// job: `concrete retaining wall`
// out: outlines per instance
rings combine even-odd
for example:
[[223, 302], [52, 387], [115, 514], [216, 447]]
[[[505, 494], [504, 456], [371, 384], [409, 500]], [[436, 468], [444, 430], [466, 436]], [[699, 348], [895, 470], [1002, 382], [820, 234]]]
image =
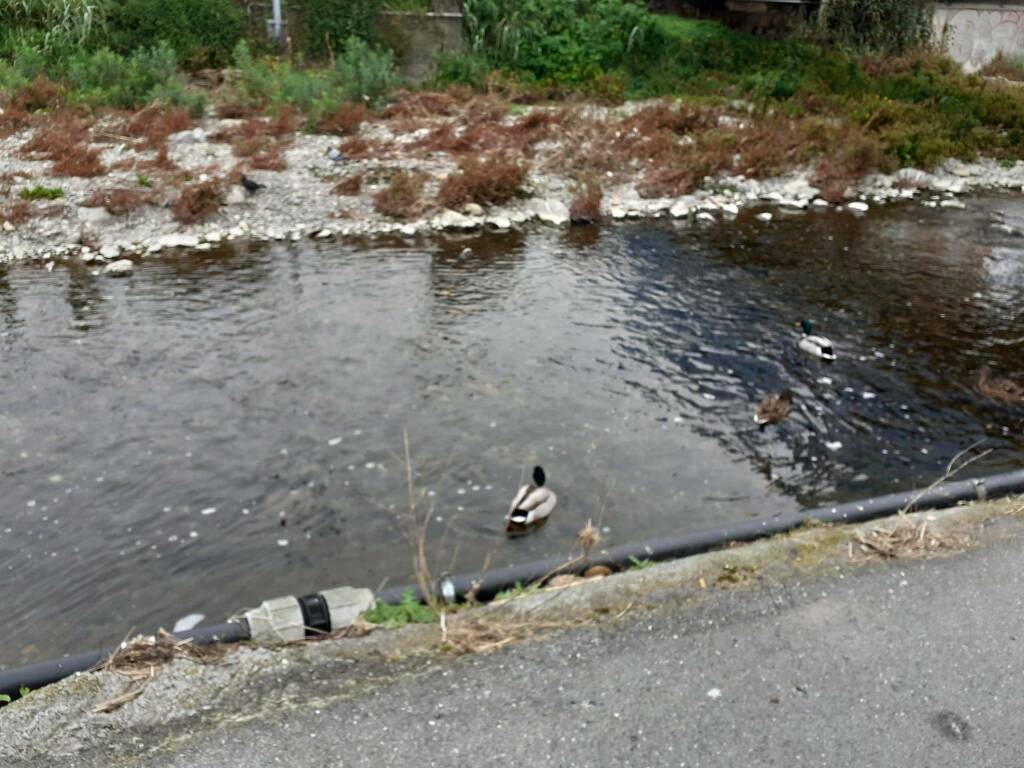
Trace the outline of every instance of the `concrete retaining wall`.
[[1024, 57], [1024, 2], [1014, 3], [988, 2], [949, 2], [937, 4], [934, 18], [936, 30], [946, 41], [950, 55], [957, 61], [963, 64], [965, 69], [972, 72], [982, 68], [1001, 52], [1008, 56]]

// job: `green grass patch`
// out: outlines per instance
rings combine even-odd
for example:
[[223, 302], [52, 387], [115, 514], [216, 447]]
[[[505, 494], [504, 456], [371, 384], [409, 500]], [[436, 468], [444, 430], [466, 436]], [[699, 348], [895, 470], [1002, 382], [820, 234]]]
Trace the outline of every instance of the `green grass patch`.
[[364, 620], [388, 628], [396, 628], [411, 623], [432, 623], [437, 621], [437, 615], [430, 607], [419, 602], [411, 590], [404, 593], [399, 604], [393, 605], [378, 601], [374, 606], [363, 615]]
[[19, 197], [24, 200], [54, 200], [62, 198], [66, 195], [62, 189], [54, 187], [37, 186], [23, 189], [19, 192]]
[[629, 556], [630, 567], [627, 569], [631, 571], [638, 570], [643, 570], [651, 567], [655, 564], [653, 560], [647, 558], [641, 559], [634, 556]]

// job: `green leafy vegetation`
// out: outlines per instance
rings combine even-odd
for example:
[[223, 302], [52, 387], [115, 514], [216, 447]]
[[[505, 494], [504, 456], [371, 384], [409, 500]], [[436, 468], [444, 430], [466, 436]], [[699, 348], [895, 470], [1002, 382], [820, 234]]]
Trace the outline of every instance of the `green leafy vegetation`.
[[233, 49], [242, 36], [246, 23], [246, 14], [240, 5], [230, 0], [121, 0], [112, 7], [107, 26], [111, 47], [123, 54], [128, 54], [160, 44], [166, 45], [175, 52], [180, 62], [187, 67], [224, 66], [230, 62]]
[[9, 703], [11, 702], [11, 698], [9, 695], [5, 694], [0, 694], [0, 703]]
[[273, 110], [286, 105], [296, 107], [307, 114], [311, 126], [321, 118], [336, 111], [343, 103], [355, 101], [376, 104], [398, 83], [391, 52], [375, 48], [358, 38], [351, 38], [333, 67], [298, 69], [283, 61], [255, 58], [244, 40], [237, 45], [234, 55], [235, 63], [240, 75], [233, 96], [238, 103], [255, 108], [268, 108]]
[[19, 192], [19, 197], [24, 200], [54, 200], [62, 198], [66, 195], [62, 189], [54, 187], [37, 186], [23, 189]]
[[629, 570], [643, 570], [651, 567], [655, 564], [653, 560], [645, 558], [644, 560], [631, 555], [629, 558], [630, 565]]
[[533, 583], [524, 586], [522, 583], [517, 581], [513, 587], [495, 594], [494, 600], [499, 601], [522, 597], [539, 592], [541, 589], [541, 584]]
[[419, 602], [414, 593], [410, 590], [404, 593], [399, 604], [393, 605], [378, 601], [375, 605], [364, 614], [363, 618], [368, 622], [390, 628], [396, 628], [411, 623], [432, 623], [437, 620], [437, 616], [433, 609]]
[[872, 51], [888, 54], [899, 54], [923, 48], [930, 42], [932, 35], [932, 20], [933, 10], [930, 3], [923, 0], [831, 0], [822, 7], [820, 22], [821, 29], [835, 42], [855, 50]]

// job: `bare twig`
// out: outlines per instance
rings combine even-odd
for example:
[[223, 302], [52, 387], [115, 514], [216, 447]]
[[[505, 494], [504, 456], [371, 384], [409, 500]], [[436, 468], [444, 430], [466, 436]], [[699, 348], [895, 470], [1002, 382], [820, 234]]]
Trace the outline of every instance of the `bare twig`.
[[992, 449], [987, 449], [958, 465], [956, 464], [964, 455], [983, 444], [986, 440], [982, 439], [959, 451], [950, 461], [943, 475], [928, 486], [920, 491], [899, 510], [898, 514], [902, 516], [912, 509], [921, 498], [935, 488], [948, 480], [971, 464], [992, 453]]

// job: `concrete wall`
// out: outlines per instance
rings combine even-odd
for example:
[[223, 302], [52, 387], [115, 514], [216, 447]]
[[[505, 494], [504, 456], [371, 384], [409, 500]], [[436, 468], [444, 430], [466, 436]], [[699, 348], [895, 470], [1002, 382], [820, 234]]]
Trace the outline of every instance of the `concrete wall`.
[[936, 4], [935, 23], [937, 34], [944, 35], [950, 55], [968, 71], [977, 71], [990, 61], [1000, 52], [1010, 56], [1024, 57], [1024, 2], [948, 2]]
[[388, 12], [383, 14], [382, 22], [387, 28], [387, 33], [397, 52], [397, 67], [400, 75], [407, 82], [418, 84], [430, 78], [435, 72], [437, 58], [444, 54], [466, 54], [469, 50], [461, 11], [457, 10], [436, 11], [429, 13], [410, 13]]

